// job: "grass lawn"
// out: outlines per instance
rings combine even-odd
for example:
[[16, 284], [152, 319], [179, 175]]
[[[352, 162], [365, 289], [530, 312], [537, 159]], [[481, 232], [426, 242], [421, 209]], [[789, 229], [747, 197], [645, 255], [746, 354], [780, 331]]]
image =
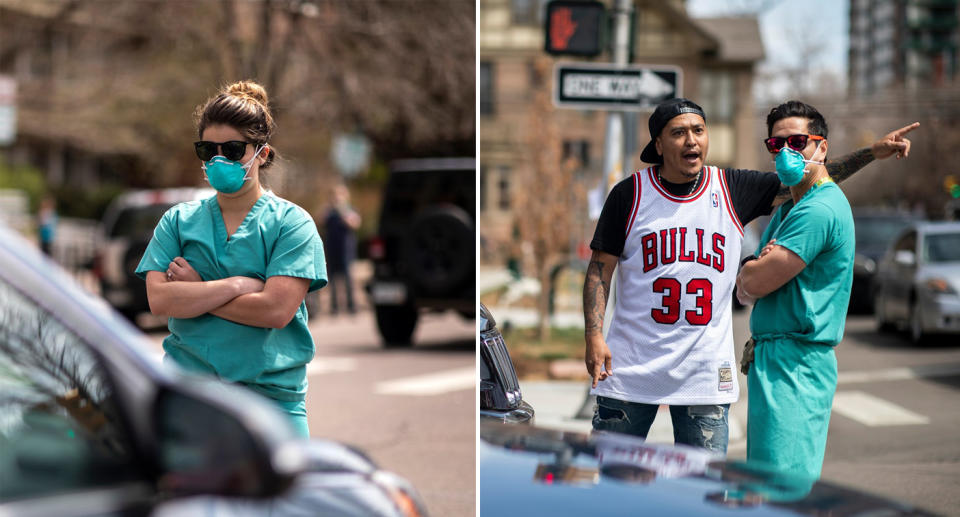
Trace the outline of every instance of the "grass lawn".
[[537, 329], [533, 328], [511, 329], [501, 329], [519, 377], [526, 380], [535, 379], [544, 379], [548, 377], [549, 362], [558, 359], [573, 359], [582, 361], [584, 357], [584, 341], [582, 329], [552, 329], [550, 339], [546, 341], [540, 341], [537, 336]]

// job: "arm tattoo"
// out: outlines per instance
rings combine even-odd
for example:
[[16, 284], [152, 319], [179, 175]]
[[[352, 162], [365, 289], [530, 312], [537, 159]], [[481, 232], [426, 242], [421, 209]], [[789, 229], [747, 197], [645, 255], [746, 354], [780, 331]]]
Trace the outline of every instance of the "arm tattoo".
[[583, 304], [585, 327], [586, 333], [600, 332], [602, 328], [609, 290], [609, 285], [604, 280], [603, 270], [606, 264], [599, 261], [592, 261], [588, 264], [583, 293]]
[[[874, 160], [874, 157], [870, 148], [864, 148], [847, 154], [836, 160], [831, 160], [825, 165], [829, 175], [836, 183], [840, 183]], [[781, 186], [780, 190], [777, 192], [774, 205], [787, 200], [791, 197], [790, 188], [785, 186]]]
[[838, 184], [874, 160], [873, 154], [870, 148], [864, 148], [842, 156], [840, 159], [831, 161], [826, 164], [827, 171], [832, 179]]

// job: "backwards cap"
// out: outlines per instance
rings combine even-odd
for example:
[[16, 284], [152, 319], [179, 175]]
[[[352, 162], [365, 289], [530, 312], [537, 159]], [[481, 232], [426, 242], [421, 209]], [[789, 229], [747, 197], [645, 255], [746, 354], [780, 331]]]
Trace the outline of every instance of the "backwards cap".
[[688, 113], [693, 113], [701, 116], [706, 121], [705, 115], [701, 107], [695, 103], [685, 98], [675, 98], [663, 102], [659, 104], [649, 119], [648, 124], [651, 140], [645, 147], [640, 157], [643, 162], [654, 164], [662, 164], [664, 158], [656, 151], [655, 141], [668, 122], [673, 118], [680, 115]]

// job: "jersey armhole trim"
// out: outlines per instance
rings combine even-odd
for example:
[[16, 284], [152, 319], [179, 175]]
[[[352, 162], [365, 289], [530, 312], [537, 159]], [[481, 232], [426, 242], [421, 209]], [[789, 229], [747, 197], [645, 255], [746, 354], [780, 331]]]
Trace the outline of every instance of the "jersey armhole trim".
[[638, 212], [640, 198], [641, 196], [641, 190], [640, 171], [633, 173], [634, 187], [633, 203], [624, 234], [629, 235], [635, 221], [636, 216]]
[[724, 197], [726, 208], [728, 213], [732, 219], [741, 236], [744, 234], [743, 227], [734, 209], [731, 201], [732, 195], [730, 194], [728, 185], [725, 178], [724, 169], [716, 168], [721, 186], [721, 191]]

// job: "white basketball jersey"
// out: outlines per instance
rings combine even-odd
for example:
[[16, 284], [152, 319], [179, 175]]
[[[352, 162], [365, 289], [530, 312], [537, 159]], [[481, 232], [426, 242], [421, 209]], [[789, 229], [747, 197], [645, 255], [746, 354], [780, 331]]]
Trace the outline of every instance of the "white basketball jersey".
[[723, 171], [715, 167], [703, 167], [704, 178], [697, 189], [687, 196], [673, 196], [659, 182], [654, 167], [634, 173], [634, 204], [627, 224], [625, 245], [618, 264], [616, 303], [612, 322], [606, 340], [612, 355], [613, 376], [599, 383], [592, 393], [622, 400], [654, 404], [685, 405], [722, 404], [736, 401], [739, 394], [732, 328], [732, 299], [739, 262], [743, 231], [734, 211]]

